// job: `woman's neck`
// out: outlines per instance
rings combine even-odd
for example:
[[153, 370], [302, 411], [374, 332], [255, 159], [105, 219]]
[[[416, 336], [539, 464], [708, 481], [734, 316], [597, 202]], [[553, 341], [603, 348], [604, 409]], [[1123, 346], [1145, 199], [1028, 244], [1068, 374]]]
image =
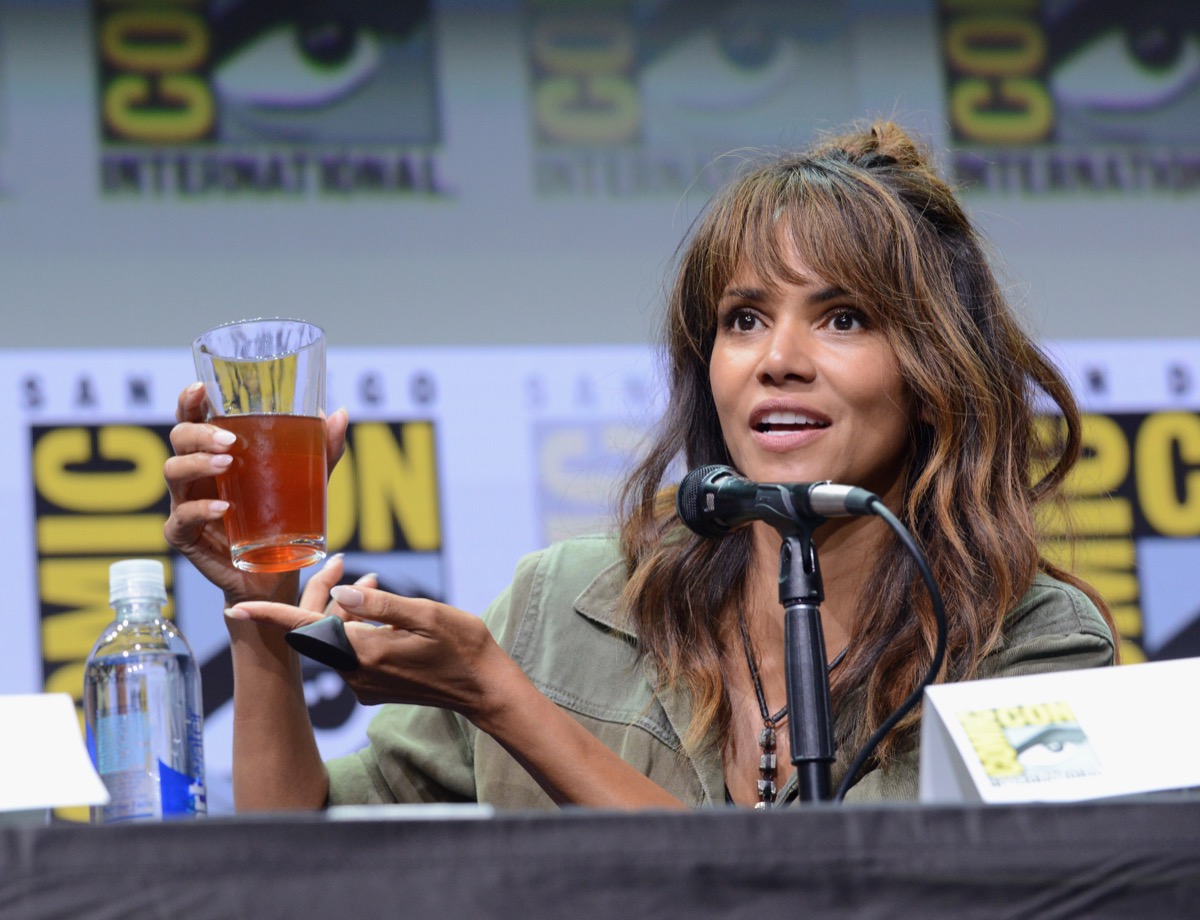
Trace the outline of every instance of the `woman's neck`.
[[[848, 644], [860, 615], [864, 580], [873, 569], [886, 536], [886, 528], [883, 522], [875, 518], [854, 517], [833, 519], [819, 525], [813, 537], [823, 594], [819, 604], [827, 654], [831, 660]], [[780, 558], [782, 539], [777, 531], [770, 525], [755, 523], [753, 534], [751, 570], [747, 588], [746, 614], [752, 634], [776, 633], [773, 624], [782, 624], [782, 608], [779, 595]]]

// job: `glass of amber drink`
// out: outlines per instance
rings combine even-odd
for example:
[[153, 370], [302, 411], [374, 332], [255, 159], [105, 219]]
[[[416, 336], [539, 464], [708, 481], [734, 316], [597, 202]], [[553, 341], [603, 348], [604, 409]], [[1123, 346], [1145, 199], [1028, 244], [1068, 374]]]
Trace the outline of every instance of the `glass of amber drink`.
[[229, 450], [234, 460], [228, 469], [216, 477], [219, 497], [230, 503], [225, 518], [233, 564], [248, 572], [284, 572], [314, 564], [326, 556], [326, 495], [327, 465], [324, 440], [325, 336], [321, 327], [303, 321], [286, 319], [252, 319], [222, 325], [202, 334], [193, 342], [193, 356], [199, 378], [205, 385], [209, 422], [234, 433], [237, 438]]

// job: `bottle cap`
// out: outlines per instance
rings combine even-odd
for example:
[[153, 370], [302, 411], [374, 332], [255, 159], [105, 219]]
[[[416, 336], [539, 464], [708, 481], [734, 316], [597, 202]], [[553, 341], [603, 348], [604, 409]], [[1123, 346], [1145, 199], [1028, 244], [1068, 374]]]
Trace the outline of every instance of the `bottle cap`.
[[113, 563], [110, 568], [110, 604], [114, 605], [123, 600], [138, 599], [153, 599], [165, 604], [167, 599], [163, 564], [159, 560], [141, 559], [132, 559]]

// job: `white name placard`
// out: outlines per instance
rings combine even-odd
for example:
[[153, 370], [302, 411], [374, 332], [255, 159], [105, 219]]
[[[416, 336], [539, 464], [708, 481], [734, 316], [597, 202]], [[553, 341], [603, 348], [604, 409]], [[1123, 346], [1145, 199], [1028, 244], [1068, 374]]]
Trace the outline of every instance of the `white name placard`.
[[84, 744], [72, 699], [64, 693], [0, 695], [0, 736], [3, 753], [0, 757], [0, 822], [8, 815], [31, 819], [54, 807], [102, 804], [109, 802], [108, 792], [93, 766]]
[[1146, 664], [964, 682], [926, 688], [920, 752], [920, 800], [927, 803], [1073, 801], [1200, 786], [1200, 733], [1186, 713], [1200, 696], [1200, 657]]

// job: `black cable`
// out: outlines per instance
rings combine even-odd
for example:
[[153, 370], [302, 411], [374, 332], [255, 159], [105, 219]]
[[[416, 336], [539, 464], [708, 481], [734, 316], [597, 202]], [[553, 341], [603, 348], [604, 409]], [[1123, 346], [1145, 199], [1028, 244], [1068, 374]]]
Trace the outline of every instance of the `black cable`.
[[934, 658], [925, 677], [909, 696], [876, 730], [856, 755], [833, 797], [833, 801], [841, 802], [845, 795], [854, 784], [857, 775], [882, 739], [920, 700], [926, 686], [933, 682], [941, 668], [944, 657], [948, 630], [944, 604], [931, 571], [922, 551], [906, 528], [884, 504], [879, 498], [875, 497], [868, 503], [872, 513], [883, 519], [899, 538], [914, 560], [931, 597], [937, 625], [937, 634]]

